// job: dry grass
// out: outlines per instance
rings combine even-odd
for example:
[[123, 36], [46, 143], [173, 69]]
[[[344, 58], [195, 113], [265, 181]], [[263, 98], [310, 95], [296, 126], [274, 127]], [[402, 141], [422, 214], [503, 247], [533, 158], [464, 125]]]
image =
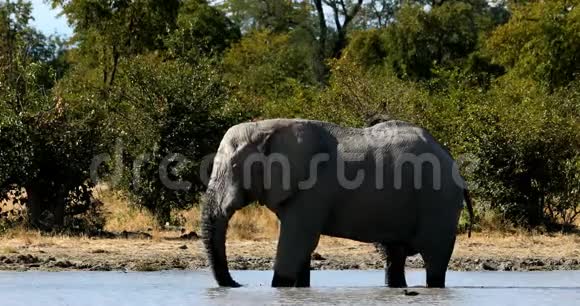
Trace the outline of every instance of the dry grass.
[[498, 257], [508, 258], [513, 257], [517, 258], [532, 257], [548, 258], [552, 257], [571, 258], [580, 258], [580, 236], [575, 234], [536, 234], [528, 232], [520, 231], [515, 233], [497, 232], [487, 232], [475, 233], [470, 239], [465, 235], [459, 235], [455, 250], [454, 256], [471, 256], [476, 255], [493, 258]]
[[18, 252], [19, 251], [15, 248], [11, 246], [2, 246], [4, 247], [0, 248], [0, 254], [17, 254]]
[[277, 217], [269, 210], [263, 206], [252, 205], [237, 212], [230, 221], [228, 232], [228, 238], [243, 240], [263, 240], [272, 239], [277, 236], [279, 229], [279, 223]]
[[178, 211], [172, 211], [172, 218], [175, 220], [179, 220], [180, 225], [185, 228], [188, 232], [190, 231], [194, 231], [198, 232], [200, 228], [201, 222], [201, 210], [197, 205], [189, 209]]
[[8, 230], [3, 236], [3, 238], [8, 239], [17, 239], [21, 241], [25, 245], [31, 245], [36, 241], [42, 238], [42, 234], [38, 231], [28, 229], [23, 226], [18, 226]]
[[[104, 203], [104, 208], [106, 215], [106, 223], [104, 229], [113, 232], [129, 231], [136, 232], [143, 231], [153, 232], [154, 237], [162, 234], [158, 225], [153, 215], [145, 209], [139, 209], [129, 203], [122, 197], [114, 193], [107, 190], [99, 189], [96, 194], [99, 199]], [[249, 240], [259, 240], [272, 239], [278, 236], [278, 221], [275, 215], [265, 207], [257, 205], [251, 205], [237, 212], [229, 222], [228, 239]], [[172, 212], [172, 219], [178, 221], [177, 225], [182, 227], [187, 231], [194, 231], [199, 232], [200, 228], [201, 211], [198, 205], [186, 210], [177, 210]]]
[[[251, 205], [239, 211], [233, 216], [229, 223], [228, 234], [228, 239], [245, 240], [265, 240], [277, 237], [278, 231], [278, 221], [276, 216], [265, 207], [257, 205]], [[184, 227], [186, 231], [194, 231], [199, 232], [201, 224], [201, 212], [200, 207], [196, 206], [190, 209], [172, 212], [173, 218], [180, 221], [180, 225]]]
[[129, 204], [127, 201], [117, 194], [106, 190], [98, 190], [96, 194], [98, 199], [104, 203], [104, 210], [106, 214], [106, 222], [104, 228], [107, 231], [117, 232], [126, 231], [131, 231], [135, 232], [152, 230], [157, 229], [157, 223], [153, 215], [145, 209], [141, 209]]

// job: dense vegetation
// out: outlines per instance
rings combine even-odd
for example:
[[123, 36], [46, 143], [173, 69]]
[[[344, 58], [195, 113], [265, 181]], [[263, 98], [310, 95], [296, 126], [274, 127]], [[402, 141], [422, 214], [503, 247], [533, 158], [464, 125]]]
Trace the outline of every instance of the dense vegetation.
[[75, 31], [68, 41], [46, 36], [30, 26], [30, 2], [0, 0], [0, 197], [20, 200], [27, 208], [29, 225], [47, 229], [72, 225], [80, 212], [98, 213], [98, 203], [91, 196], [98, 177], [127, 196], [131, 202], [151, 210], [163, 224], [170, 218], [170, 209], [192, 206], [204, 185], [199, 169], [204, 157], [215, 151], [223, 132], [232, 124], [258, 118], [297, 117], [325, 120], [351, 126], [365, 126], [378, 118], [404, 119], [428, 128], [463, 164], [463, 172], [468, 178], [480, 213], [493, 212], [506, 222], [526, 227], [562, 228], [573, 225], [580, 208], [580, 0], [526, 1], [497, 1], [493, 6], [484, 0], [350, 0], [225, 0], [212, 4], [204, 0], [105, 0], [51, 0], [53, 6], [61, 8]]

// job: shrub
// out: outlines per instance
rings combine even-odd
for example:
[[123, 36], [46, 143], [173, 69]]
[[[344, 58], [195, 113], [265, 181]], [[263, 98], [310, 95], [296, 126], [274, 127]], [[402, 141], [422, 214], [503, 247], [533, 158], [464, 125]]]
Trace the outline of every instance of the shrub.
[[[94, 153], [98, 150], [102, 134], [99, 123], [100, 115], [97, 108], [90, 112], [86, 111], [88, 105], [81, 103], [72, 103], [52, 94], [53, 85], [61, 76], [66, 65], [62, 65], [62, 51], [56, 41], [45, 37], [29, 26], [30, 14], [30, 4], [20, 1], [16, 3], [0, 3], [0, 51], [0, 83], [2, 87], [0, 94], [0, 148], [0, 199], [5, 199], [9, 193], [17, 193], [17, 198], [26, 204], [28, 215], [27, 220], [34, 226], [47, 229], [64, 226], [68, 205], [76, 201], [87, 201], [90, 197], [91, 184], [89, 180], [88, 166]], [[25, 197], [18, 195], [23, 190], [27, 191]]]
[[549, 225], [557, 215], [568, 223], [573, 222], [573, 218], [562, 213], [570, 209], [577, 210], [580, 203], [576, 194], [578, 189], [576, 163], [580, 146], [578, 128], [579, 117], [564, 110], [561, 97], [549, 94], [538, 87], [531, 87], [512, 83], [497, 87], [486, 96], [486, 102], [472, 106], [471, 115], [476, 117], [469, 127], [473, 132], [471, 138], [476, 144], [475, 153], [481, 162], [473, 177], [477, 184], [480, 196], [491, 201], [491, 207], [500, 210], [508, 219], [517, 224], [532, 227], [540, 225]]
[[120, 187], [128, 191], [131, 199], [136, 203], [152, 211], [162, 224], [169, 220], [171, 208], [184, 208], [192, 205], [200, 192], [205, 188], [200, 169], [203, 158], [216, 151], [222, 136], [227, 128], [242, 119], [224, 109], [225, 103], [228, 99], [226, 88], [217, 70], [209, 64], [203, 62], [193, 65], [177, 60], [166, 60], [153, 55], [135, 57], [121, 66], [123, 73], [119, 78], [117, 86], [110, 89], [109, 103], [117, 103], [111, 121], [122, 144], [122, 159], [127, 165], [121, 165], [124, 174]]

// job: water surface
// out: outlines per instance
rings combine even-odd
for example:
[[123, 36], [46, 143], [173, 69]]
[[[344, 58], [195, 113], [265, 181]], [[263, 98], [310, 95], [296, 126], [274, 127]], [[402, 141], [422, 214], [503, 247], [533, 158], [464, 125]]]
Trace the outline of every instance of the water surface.
[[312, 288], [300, 289], [274, 289], [269, 287], [272, 271], [233, 271], [233, 277], [246, 286], [234, 289], [218, 288], [208, 271], [127, 272], [0, 272], [0, 306], [51, 305], [207, 305], [280, 305], [313, 304], [319, 305], [362, 304], [366, 305], [387, 304], [392, 305], [414, 303], [436, 305], [580, 305], [580, 271], [522, 272], [447, 272], [447, 289], [424, 289], [424, 271], [416, 270], [407, 272], [407, 279], [412, 291], [419, 292], [418, 296], [404, 296], [402, 289], [390, 289], [382, 286], [384, 275], [382, 271], [312, 271]]

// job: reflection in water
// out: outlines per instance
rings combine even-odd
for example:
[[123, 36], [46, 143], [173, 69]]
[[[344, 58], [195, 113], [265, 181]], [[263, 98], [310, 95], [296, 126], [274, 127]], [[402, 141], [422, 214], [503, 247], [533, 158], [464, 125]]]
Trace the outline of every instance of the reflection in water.
[[412, 271], [407, 273], [408, 282], [413, 286], [410, 290], [420, 293], [415, 296], [406, 296], [401, 289], [391, 289], [381, 286], [383, 279], [383, 271], [312, 271], [312, 288], [299, 288], [276, 289], [268, 287], [272, 272], [244, 271], [233, 272], [235, 276], [245, 287], [235, 289], [217, 288], [210, 273], [203, 271], [169, 271], [148, 273], [82, 272], [49, 273], [43, 272], [7, 273], [0, 272], [1, 305], [153, 305], [276, 305], [299, 304], [331, 305], [350, 304], [401, 304], [415, 303], [429, 305], [469, 304], [484, 305], [548, 305], [556, 303], [560, 305], [580, 305], [580, 271], [526, 272], [448, 272], [448, 289], [424, 289], [424, 271]]

